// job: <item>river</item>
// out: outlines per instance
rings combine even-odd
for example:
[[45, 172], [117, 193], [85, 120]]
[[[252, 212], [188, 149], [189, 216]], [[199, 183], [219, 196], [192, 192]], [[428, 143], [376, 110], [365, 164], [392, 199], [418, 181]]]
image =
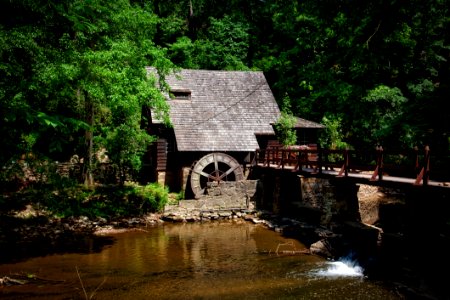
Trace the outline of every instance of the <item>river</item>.
[[87, 243], [87, 249], [69, 251], [65, 253], [31, 258], [12, 263], [0, 264], [0, 277], [15, 274], [21, 274], [30, 279], [28, 284], [0, 287], [0, 298], [5, 299], [200, 299], [394, 299], [402, 299], [394, 289], [364, 277], [360, 268], [348, 262], [330, 262], [320, 257], [303, 253], [305, 246], [296, 240], [287, 238], [261, 225], [238, 220], [206, 223], [165, 224], [116, 234], [104, 237], [109, 242], [98, 248], [95, 239]]

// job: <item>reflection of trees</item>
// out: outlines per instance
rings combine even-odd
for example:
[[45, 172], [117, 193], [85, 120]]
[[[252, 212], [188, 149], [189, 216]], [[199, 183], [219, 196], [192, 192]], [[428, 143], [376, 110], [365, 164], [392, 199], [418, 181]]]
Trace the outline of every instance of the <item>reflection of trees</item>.
[[[184, 267], [190, 269], [190, 276], [202, 276], [207, 275], [210, 271], [224, 273], [239, 270], [244, 263], [249, 267], [249, 261], [254, 260], [257, 262], [261, 257], [256, 254], [260, 253], [275, 252], [279, 245], [287, 242], [286, 238], [264, 227], [245, 222], [237, 224], [232, 222], [211, 222], [213, 223], [193, 224], [187, 224], [171, 226], [165, 226], [164, 231], [169, 240], [177, 240], [173, 243], [169, 242], [166, 255], [175, 261], [182, 261]], [[300, 250], [307, 248], [296, 240], [288, 240], [291, 246], [288, 250]]]
[[234, 271], [240, 267], [239, 262], [255, 254], [255, 243], [252, 237], [252, 233], [255, 229], [255, 226], [251, 224], [237, 224], [230, 222], [213, 222], [201, 224], [188, 224], [173, 226], [165, 226], [164, 230], [169, 240], [176, 239], [177, 243], [170, 243], [167, 252], [174, 260], [182, 262], [184, 266], [190, 267], [191, 276], [202, 276], [207, 275], [209, 271], [213, 270], [225, 272]]
[[[146, 232], [139, 231], [117, 236], [117, 241], [114, 246], [88, 258], [91, 265], [101, 265], [108, 269], [122, 270], [126, 269], [126, 273], [136, 273], [150, 276], [164, 274], [168, 276], [175, 275], [188, 278], [206, 276], [210, 274], [225, 273], [239, 271], [243, 265], [253, 265], [250, 261], [255, 260], [255, 267], [261, 257], [258, 253], [275, 252], [277, 247], [280, 243], [286, 243], [286, 239], [277, 233], [262, 226], [239, 220], [232, 222], [190, 223], [182, 224], [166, 224], [160, 227], [148, 228]], [[296, 250], [306, 248], [296, 240], [292, 241]]]

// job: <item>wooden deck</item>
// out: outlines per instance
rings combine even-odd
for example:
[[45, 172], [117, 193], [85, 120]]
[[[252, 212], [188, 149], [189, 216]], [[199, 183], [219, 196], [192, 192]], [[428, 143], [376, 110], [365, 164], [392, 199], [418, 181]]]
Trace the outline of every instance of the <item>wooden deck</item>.
[[[392, 154], [392, 153], [386, 154], [381, 147], [372, 153], [359, 153], [355, 151], [345, 150], [340, 150], [318, 149], [313, 147], [301, 146], [295, 146], [290, 148], [278, 147], [272, 147], [262, 150], [257, 150], [255, 154], [254, 165], [263, 168], [269, 168], [286, 170], [298, 173], [300, 175], [322, 177], [347, 178], [359, 183], [383, 186], [397, 186], [406, 185], [440, 187], [445, 188], [450, 188], [450, 182], [442, 180], [436, 180], [430, 179], [430, 161], [429, 148], [422, 153], [416, 150], [408, 157], [403, 153]], [[391, 160], [394, 155], [397, 159], [395, 164], [390, 161], [386, 161], [386, 157]]]

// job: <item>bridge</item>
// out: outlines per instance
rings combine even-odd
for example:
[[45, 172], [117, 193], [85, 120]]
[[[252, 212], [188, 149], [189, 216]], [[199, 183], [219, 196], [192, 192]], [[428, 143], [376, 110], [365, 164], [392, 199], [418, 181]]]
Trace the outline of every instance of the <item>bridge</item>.
[[278, 146], [271, 146], [261, 150], [257, 150], [252, 165], [260, 167], [287, 170], [301, 174], [319, 177], [333, 177], [338, 178], [343, 177], [358, 183], [386, 186], [400, 186], [404, 185], [427, 186], [450, 188], [450, 184], [447, 180], [448, 175], [445, 170], [440, 169], [436, 172], [439, 179], [430, 179], [431, 156], [429, 147], [425, 146], [422, 152], [417, 148], [402, 152], [385, 152], [382, 147], [378, 146], [372, 151], [339, 150], [323, 149], [312, 146], [303, 145], [286, 147]]

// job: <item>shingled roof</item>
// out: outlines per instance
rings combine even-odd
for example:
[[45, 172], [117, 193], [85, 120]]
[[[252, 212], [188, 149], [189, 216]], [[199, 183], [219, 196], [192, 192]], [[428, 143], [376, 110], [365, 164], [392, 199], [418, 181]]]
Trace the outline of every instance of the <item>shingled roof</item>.
[[178, 151], [253, 151], [259, 147], [255, 134], [275, 134], [272, 125], [278, 120], [281, 113], [263, 73], [255, 71], [227, 71], [193, 70], [182, 69], [176, 76], [172, 75], [165, 78], [174, 97], [167, 97], [170, 108], [170, 118], [174, 129]]
[[296, 117], [296, 123], [294, 126], [294, 128], [324, 128], [327, 126], [322, 125], [322, 124], [307, 120], [302, 118]]

